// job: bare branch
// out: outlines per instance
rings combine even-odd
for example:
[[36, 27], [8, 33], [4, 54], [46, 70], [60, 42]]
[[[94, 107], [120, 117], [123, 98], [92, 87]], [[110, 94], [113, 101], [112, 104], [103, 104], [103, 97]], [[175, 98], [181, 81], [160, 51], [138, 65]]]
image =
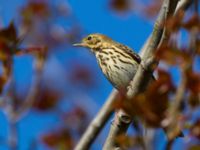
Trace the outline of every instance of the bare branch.
[[[187, 10], [187, 9], [191, 4], [193, 1], [194, 0], [179, 0], [175, 2], [174, 2], [171, 7], [171, 11], [175, 12], [173, 13], [175, 14], [169, 13], [168, 14], [168, 18], [173, 17], [171, 16], [176, 16], [180, 11], [184, 11]], [[159, 45], [158, 47], [160, 47], [161, 44], [165, 42], [166, 44], [168, 40], [169, 40], [170, 34], [170, 33], [167, 32], [165, 28], [164, 31], [164, 32]], [[177, 7], [174, 7], [174, 6], [176, 2]]]
[[42, 71], [44, 63], [44, 58], [36, 57], [35, 63], [34, 64], [35, 74], [33, 78], [32, 84], [30, 88], [29, 92], [26, 98], [18, 110], [17, 109], [15, 113], [14, 113], [12, 118], [16, 121], [20, 119], [23, 115], [29, 111], [32, 106], [38, 92], [39, 92], [39, 88], [42, 74]]
[[39, 89], [38, 87], [40, 82], [41, 74], [41, 73], [43, 66], [44, 60], [39, 58], [38, 57], [35, 61], [35, 79], [33, 82], [29, 92], [27, 98], [19, 109], [16, 109], [14, 106], [13, 102], [14, 94], [13, 96], [14, 90], [14, 80], [12, 75], [10, 75], [9, 80], [9, 88], [6, 94], [7, 95], [1, 98], [7, 101], [7, 103], [6, 104], [2, 103], [5, 105], [5, 113], [7, 114], [9, 122], [10, 128], [10, 130], [8, 138], [8, 143], [10, 147], [11, 150], [17, 150], [18, 139], [17, 122], [31, 107], [35, 98], [36, 95]]
[[[160, 13], [155, 24], [154, 29], [152, 33], [149, 37], [147, 41], [144, 45], [140, 53], [143, 60], [147, 60], [145, 62], [143, 61], [139, 68], [135, 77], [131, 83], [130, 84], [135, 86], [130, 86], [127, 95], [131, 97], [132, 96], [136, 94], [141, 89], [145, 88], [145, 83], [143, 86], [143, 84], [145, 80], [146, 84], [151, 80], [152, 72], [148, 70], [152, 63], [154, 63], [154, 59], [152, 56], [153, 53], [156, 49], [161, 40], [161, 38], [163, 34], [163, 23], [166, 18], [166, 16], [172, 15], [175, 9], [176, 8], [176, 12], [180, 9], [187, 9], [189, 5], [187, 1], [193, 1], [191, 0], [181, 0], [178, 4], [178, 5], [177, 9], [176, 6], [179, 0], [170, 0], [170, 3], [168, 3], [168, 0], [164, 0]], [[100, 131], [104, 126], [104, 124], [108, 121], [109, 117], [113, 110], [110, 110], [114, 101], [117, 96], [117, 92], [113, 91], [110, 95], [105, 104], [97, 115], [91, 123], [81, 139], [77, 145], [75, 149], [78, 150], [82, 150], [89, 149], [92, 143], [95, 139]], [[128, 120], [129, 120], [130, 116], [125, 113], [121, 110], [120, 109], [117, 113], [116, 111], [115, 119], [112, 123], [109, 135], [104, 146], [104, 150], [112, 150], [114, 145], [115, 146], [117, 145], [114, 141], [115, 138], [118, 133], [125, 133], [130, 123]], [[96, 126], [97, 121], [98, 122], [98, 126]], [[115, 147], [114, 149], [121, 149]], [[167, 10], [168, 6], [169, 4], [169, 10], [168, 8]], [[126, 118], [125, 120], [123, 119]]]
[[116, 138], [120, 135], [126, 133], [127, 130], [132, 120], [129, 115], [128, 115], [123, 111], [121, 110], [117, 112], [116, 111], [114, 120], [111, 124], [111, 126], [110, 131], [104, 145], [103, 150], [120, 150], [120, 145], [118, 145], [117, 141], [116, 143]]
[[[173, 0], [175, 1], [169, 0], [164, 0], [163, 4], [157, 19], [152, 33], [142, 49], [141, 52], [142, 61], [138, 69], [136, 74], [133, 79], [130, 83], [130, 85], [128, 88], [127, 96], [129, 97], [133, 97], [139, 92], [145, 89], [147, 85], [150, 81], [152, 78], [152, 71], [151, 73], [152, 68], [151, 67], [155, 62], [153, 55], [157, 48], [158, 47], [163, 35], [163, 31], [164, 27], [163, 24], [166, 19], [171, 15], [174, 13], [178, 0]], [[104, 146], [104, 150], [122, 150], [115, 143], [116, 134], [114, 133], [124, 133], [125, 135], [126, 129], [124, 132], [123, 124], [122, 124], [115, 126], [112, 124], [108, 137]], [[131, 117], [127, 113], [125, 115], [121, 109], [122, 114], [124, 114], [123, 117], [129, 118], [131, 121]], [[119, 117], [115, 117], [115, 119], [120, 120], [122, 119]], [[116, 121], [114, 122], [118, 122], [120, 121]]]
[[37, 94], [38, 94], [39, 90], [40, 83], [42, 74], [42, 72], [44, 64], [44, 59], [39, 57], [36, 57], [35, 63], [34, 66], [35, 70], [35, 74], [33, 79], [32, 84], [30, 88], [30, 90], [27, 96], [27, 97], [24, 102], [21, 106], [19, 110], [15, 113], [15, 119], [17, 120], [25, 114], [23, 113], [26, 113], [32, 106]]
[[108, 121], [112, 114], [114, 110], [113, 105], [113, 104], [115, 101], [118, 94], [119, 93], [115, 90], [113, 90], [108, 98], [106, 102], [102, 107], [102, 108], [90, 124], [80, 140], [75, 148], [75, 150], [88, 150], [91, 145], [98, 135], [98, 134], [102, 129], [107, 121]]
[[18, 148], [18, 138], [17, 123], [16, 122], [9, 118], [10, 119], [9, 122], [9, 127], [10, 127], [8, 139], [8, 144], [11, 150], [17, 150]]
[[[178, 125], [177, 118], [178, 118], [180, 113], [180, 109], [179, 109], [181, 104], [184, 99], [186, 88], [187, 77], [186, 76], [186, 72], [190, 71], [192, 68], [192, 62], [188, 61], [190, 62], [188, 62], [182, 66], [181, 71], [181, 81], [178, 87], [176, 94], [172, 103], [170, 106], [169, 111], [168, 117], [162, 122], [164, 122], [164, 126], [166, 126], [168, 139], [170, 140], [168, 144], [168, 146], [171, 146], [171, 144], [170, 144], [173, 140], [180, 132], [179, 126]], [[177, 7], [176, 13], [181, 10], [185, 10], [186, 9], [192, 4], [192, 0], [182, 0]], [[190, 48], [192, 56], [193, 58], [194, 56], [195, 52], [194, 43], [194, 39], [192, 38], [196, 37], [196, 34], [194, 30], [193, 32], [191, 32]]]
[[180, 134], [180, 130], [178, 126], [177, 119], [179, 115], [180, 110], [179, 110], [181, 102], [183, 101], [184, 97], [184, 95], [186, 87], [186, 76], [185, 74], [186, 68], [183, 68], [182, 73], [182, 79], [180, 84], [177, 90], [176, 94], [174, 98], [173, 103], [169, 109], [169, 118], [166, 118], [168, 119], [163, 121], [166, 122], [164, 126], [165, 126], [167, 131], [166, 131], [168, 139], [170, 140], [168, 141], [173, 141], [174, 138], [178, 135]]
[[174, 0], [166, 1], [164, 0], [161, 10], [155, 23], [154, 28], [152, 33], [149, 37], [147, 41], [144, 45], [140, 52], [141, 57], [145, 60], [148, 57], [153, 55], [152, 52], [153, 50], [154, 52], [158, 45], [161, 40], [161, 38], [163, 34], [163, 29], [164, 29], [163, 25], [166, 19], [171, 16], [174, 12], [176, 8], [177, 4], [179, 0]]
[[187, 10], [189, 7], [194, 1], [195, 0], [180, 0], [176, 8], [175, 13], [176, 15], [178, 11], [183, 10]]

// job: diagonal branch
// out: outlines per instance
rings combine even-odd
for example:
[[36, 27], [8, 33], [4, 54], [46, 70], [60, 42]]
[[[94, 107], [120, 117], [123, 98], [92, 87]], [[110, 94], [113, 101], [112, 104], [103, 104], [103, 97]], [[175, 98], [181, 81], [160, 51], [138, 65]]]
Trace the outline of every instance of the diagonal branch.
[[96, 138], [101, 130], [104, 126], [107, 121], [108, 121], [112, 114], [114, 110], [113, 105], [115, 101], [118, 94], [119, 93], [115, 90], [113, 90], [108, 98], [106, 102], [103, 106], [102, 108], [96, 116], [92, 121], [88, 127], [80, 140], [75, 148], [75, 150], [88, 150], [90, 146]]
[[[155, 23], [154, 29], [152, 33], [141, 51], [141, 57], [143, 58], [141, 63], [134, 78], [130, 83], [130, 85], [128, 88], [127, 96], [129, 97], [133, 97], [138, 93], [143, 90], [144, 90], [148, 83], [151, 79], [152, 75], [151, 72], [152, 68], [151, 67], [155, 62], [153, 55], [162, 40], [164, 26], [163, 25], [164, 21], [170, 16], [174, 13], [178, 0], [173, 0], [175, 1], [169, 0], [164, 0], [163, 4], [158, 17]], [[121, 150], [121, 149], [115, 142], [116, 135], [111, 135], [114, 133], [122, 133], [119, 131], [124, 129], [118, 123], [118, 127], [112, 125], [111, 126], [110, 132], [104, 146], [104, 150]], [[124, 113], [123, 113], [125, 118], [131, 118], [128, 114]], [[117, 117], [114, 119], [121, 120], [121, 118]], [[129, 122], [128, 124], [125, 124], [127, 129], [128, 125], [129, 127]], [[119, 121], [114, 121], [117, 122]], [[121, 127], [120, 129], [119, 126]], [[126, 130], [124, 133], [125, 134]]]
[[[76, 150], [85, 150], [89, 149], [91, 145], [98, 135], [99, 132], [101, 131], [105, 124], [107, 122], [113, 111], [112, 109], [113, 103], [117, 97], [117, 92], [113, 90], [110, 95], [107, 99], [105, 104], [103, 106], [100, 111], [91, 123], [83, 135], [81, 139], [78, 143], [75, 149]], [[158, 45], [158, 44], [163, 33], [163, 29], [162, 22], [164, 20], [167, 1], [165, 0], [165, 5], [163, 5], [162, 10], [160, 13], [156, 23], [153, 31], [146, 42], [141, 50], [140, 55], [142, 58], [146, 58], [155, 50]], [[107, 150], [109, 148], [105, 148], [105, 147], [109, 146], [109, 142], [113, 142], [117, 132], [116, 131], [120, 130], [124, 132], [125, 133], [130, 123], [126, 117], [127, 115], [122, 111], [117, 111], [119, 112], [115, 114], [115, 120], [111, 125], [110, 134], [109, 132], [108, 138], [111, 137], [111, 141], [107, 139], [103, 149]], [[177, 11], [181, 9], [186, 10], [192, 2], [192, 0], [179, 0], [181, 1], [175, 0], [171, 0], [170, 7], [170, 15], [173, 14], [172, 11], [176, 8], [176, 13], [178, 12]], [[146, 72], [142, 66], [140, 66], [140, 67], [137, 74], [140, 78], [140, 73], [144, 74]], [[141, 79], [140, 82], [137, 78], [139, 77], [135, 77], [136, 79], [130, 84], [140, 83]], [[129, 93], [130, 95], [135, 94], [131, 92], [133, 88], [129, 88]], [[148, 60], [150, 64], [152, 58]], [[177, 8], [174, 6], [176, 6], [177, 2], [178, 2], [178, 4]], [[119, 118], [123, 118], [124, 116], [125, 120], [121, 119]], [[98, 128], [96, 125], [97, 121], [98, 123]], [[117, 126], [119, 125], [123, 125], [121, 127]], [[123, 128], [122, 130], [119, 128]], [[113, 143], [111, 146], [113, 147]], [[108, 150], [112, 150], [112, 147], [111, 149]], [[148, 70], [147, 72], [149, 74]]]

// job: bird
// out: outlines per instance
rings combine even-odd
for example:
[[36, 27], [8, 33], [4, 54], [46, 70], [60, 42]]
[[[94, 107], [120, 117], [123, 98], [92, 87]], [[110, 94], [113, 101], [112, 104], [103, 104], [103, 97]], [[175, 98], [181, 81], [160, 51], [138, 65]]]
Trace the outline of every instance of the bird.
[[[116, 89], [120, 91], [121, 90], [127, 90], [128, 85], [135, 75], [140, 64], [142, 60], [140, 56], [133, 50], [129, 47], [113, 40], [107, 36], [99, 33], [94, 33], [88, 35], [82, 39], [80, 43], [72, 44], [75, 46], [88, 48], [95, 56], [100, 67], [102, 71], [105, 76]], [[184, 136], [182, 132], [180, 132], [180, 134], [176, 137], [182, 137]], [[155, 79], [153, 75], [152, 74], [152, 78], [151, 82]], [[166, 129], [163, 130], [166, 132], [167, 135]]]
[[90, 49], [92, 53], [96, 56], [97, 61], [103, 73], [110, 82], [115, 88], [119, 90], [122, 89], [126, 89], [129, 84], [129, 83], [133, 78], [136, 72], [141, 61], [141, 59], [139, 55], [130, 48], [113, 40], [107, 36], [102, 34], [96, 33], [92, 34], [90, 34], [84, 38], [83, 38], [81, 42], [79, 43], [74, 44], [74, 46], [78, 46], [83, 47]]

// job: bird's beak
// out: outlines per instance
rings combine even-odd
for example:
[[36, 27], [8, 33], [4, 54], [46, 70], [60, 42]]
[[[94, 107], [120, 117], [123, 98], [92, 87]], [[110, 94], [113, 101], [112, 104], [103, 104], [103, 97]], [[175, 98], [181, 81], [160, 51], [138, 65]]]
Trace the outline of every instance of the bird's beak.
[[74, 46], [79, 47], [83, 47], [87, 46], [83, 43], [76, 43], [74, 44], [72, 45]]

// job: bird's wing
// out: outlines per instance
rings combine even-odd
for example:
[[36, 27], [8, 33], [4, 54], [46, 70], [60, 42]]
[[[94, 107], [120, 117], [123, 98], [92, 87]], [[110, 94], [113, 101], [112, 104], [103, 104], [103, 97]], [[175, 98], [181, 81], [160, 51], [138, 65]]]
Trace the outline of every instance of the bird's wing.
[[129, 53], [131, 57], [132, 57], [139, 65], [141, 61], [141, 57], [136, 53], [129, 47], [119, 43], [117, 45], [118, 48], [122, 49], [128, 53], [128, 55]]

